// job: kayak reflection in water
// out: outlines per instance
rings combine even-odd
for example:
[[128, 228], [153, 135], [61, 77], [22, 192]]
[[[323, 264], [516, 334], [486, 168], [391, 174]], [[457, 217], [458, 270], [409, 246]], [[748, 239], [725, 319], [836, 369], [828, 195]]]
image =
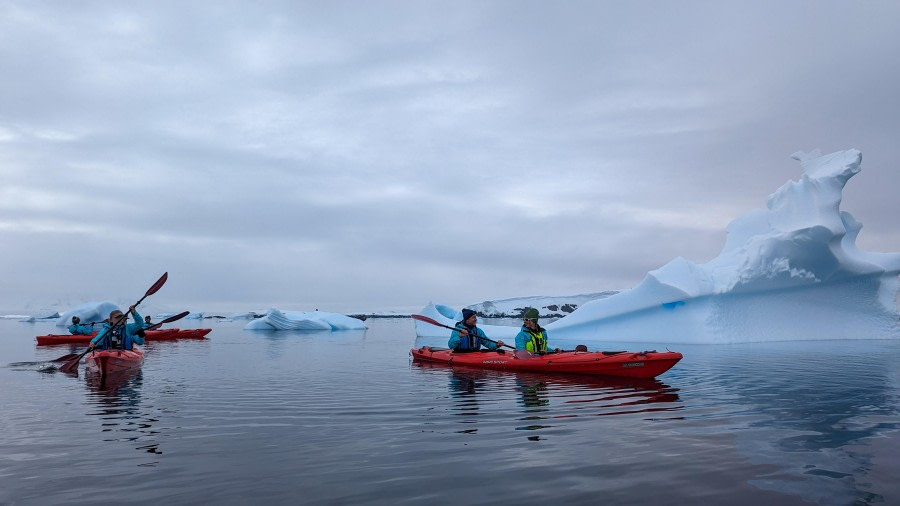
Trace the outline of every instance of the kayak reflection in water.
[[531, 408], [547, 406], [550, 403], [547, 385], [546, 381], [527, 381], [517, 377], [516, 384], [521, 395], [522, 403], [525, 407]]
[[107, 322], [104, 322], [103, 328], [96, 337], [91, 340], [90, 349], [95, 349], [99, 347], [103, 350], [112, 349], [117, 349], [132, 350], [134, 344], [140, 345], [144, 343], [143, 331], [144, 327], [143, 319], [133, 306], [129, 306], [129, 312], [134, 318], [134, 323], [127, 323], [123, 324], [128, 317], [117, 309], [112, 311]]
[[77, 316], [72, 316], [72, 324], [68, 328], [70, 334], [75, 335], [89, 335], [93, 333], [93, 328], [92, 330], [93, 323], [89, 324], [91, 325], [80, 324], [80, 318]]
[[[539, 313], [537, 309], [533, 308], [527, 308], [523, 315], [523, 325], [520, 331], [516, 336], [516, 350], [526, 350], [533, 354], [543, 354], [548, 352], [548, 336], [547, 331], [538, 324]], [[556, 348], [553, 352], [559, 352], [560, 348]]]
[[448, 347], [456, 353], [461, 353], [477, 351], [483, 346], [489, 350], [495, 350], [505, 344], [501, 341], [495, 341], [489, 340], [482, 330], [476, 326], [477, 322], [477, 317], [476, 312], [468, 309], [462, 309], [463, 319], [455, 324], [456, 330], [453, 331], [448, 342]]

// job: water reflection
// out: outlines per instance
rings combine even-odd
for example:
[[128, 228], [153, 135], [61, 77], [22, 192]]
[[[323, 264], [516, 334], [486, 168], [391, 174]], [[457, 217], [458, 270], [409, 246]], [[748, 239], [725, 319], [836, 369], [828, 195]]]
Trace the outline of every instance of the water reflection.
[[161, 454], [159, 443], [155, 441], [160, 432], [153, 427], [159, 420], [143, 411], [141, 404], [141, 390], [143, 383], [143, 373], [141, 368], [104, 375], [87, 371], [85, 377], [85, 382], [89, 405], [97, 409], [86, 413], [90, 416], [97, 416], [101, 421], [101, 431], [110, 434], [102, 440], [109, 442], [123, 441], [140, 443], [135, 449], [154, 454]]
[[[476, 375], [454, 370], [449, 377], [449, 388], [451, 399], [454, 399], [454, 405], [450, 409], [457, 415], [465, 418], [459, 422], [465, 424], [476, 424], [476, 419], [471, 417], [475, 417], [479, 415], [479, 405], [477, 393], [481, 379]], [[459, 433], [469, 434], [478, 432], [476, 427], [472, 427], [457, 431]]]
[[[499, 417], [511, 421], [514, 430], [532, 432], [563, 426], [577, 418], [591, 416], [632, 415], [675, 411], [683, 408], [677, 389], [657, 380], [571, 375], [553, 375], [464, 368], [450, 368], [445, 365], [413, 362], [414, 366], [422, 370], [445, 370], [447, 375], [450, 404], [447, 409], [460, 419], [455, 422], [467, 426], [456, 433], [473, 434], [478, 432], [478, 424], [489, 420], [495, 421]], [[511, 394], [515, 397], [515, 410], [509, 410], [508, 400]], [[529, 434], [528, 439], [535, 441], [540, 440], [539, 434]]]

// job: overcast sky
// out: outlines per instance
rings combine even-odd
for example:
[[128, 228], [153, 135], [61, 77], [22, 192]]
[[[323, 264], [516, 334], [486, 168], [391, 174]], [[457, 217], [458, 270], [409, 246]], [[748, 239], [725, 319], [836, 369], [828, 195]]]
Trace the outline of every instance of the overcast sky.
[[30, 310], [94, 300], [135, 301], [166, 270], [170, 280], [152, 301], [171, 310], [228, 311], [259, 309], [354, 311], [416, 310], [431, 301], [461, 306], [486, 300], [533, 295], [563, 295], [629, 288], [677, 255], [701, 264], [717, 256], [725, 242], [724, 227], [737, 216], [765, 205], [766, 196], [801, 173], [794, 151], [862, 149], [862, 172], [849, 181], [842, 207], [864, 223], [858, 245], [868, 251], [900, 251], [900, 1], [629, 2], [425, 1], [46, 2], [0, 1], [0, 310]]

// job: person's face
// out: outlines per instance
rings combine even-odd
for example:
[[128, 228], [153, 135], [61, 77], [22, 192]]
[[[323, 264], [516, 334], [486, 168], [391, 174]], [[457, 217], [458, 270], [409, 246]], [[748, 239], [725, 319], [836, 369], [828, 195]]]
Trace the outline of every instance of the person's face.
[[122, 317], [123, 313], [120, 311], [114, 311], [110, 313], [109, 320], [110, 322], [114, 322], [118, 320]]
[[472, 314], [468, 319], [466, 319], [464, 323], [467, 325], [472, 326], [476, 325], [477, 319], [477, 315]]
[[536, 320], [528, 319], [524, 319], [524, 324], [527, 328], [532, 329], [536, 328]]

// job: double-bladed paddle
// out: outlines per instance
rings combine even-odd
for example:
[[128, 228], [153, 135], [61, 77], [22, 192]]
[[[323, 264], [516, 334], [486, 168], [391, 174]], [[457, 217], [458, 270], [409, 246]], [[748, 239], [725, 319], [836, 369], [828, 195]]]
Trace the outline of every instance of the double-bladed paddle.
[[[459, 331], [459, 329], [445, 325], [431, 318], [422, 315], [414, 314], [410, 316], [416, 320], [431, 324], [437, 326], [452, 330]], [[532, 355], [526, 350], [516, 350], [515, 347], [505, 344], [502, 346], [515, 350], [514, 356], [519, 359], [526, 360], [531, 359]], [[485, 337], [478, 336], [479, 338], [498, 344], [498, 342]]]
[[[66, 373], [73, 373], [77, 374], [77, 369], [81, 359], [92, 349], [90, 345], [86, 350], [67, 363], [60, 367], [60, 371]], [[168, 273], [166, 272], [158, 279], [132, 307], [136, 307], [147, 297], [157, 292], [165, 283], [167, 279]], [[127, 313], [123, 313], [115, 322], [110, 322], [111, 326], [110, 331], [125, 323], [127, 320]]]
[[[414, 319], [428, 323], [437, 326], [456, 331], [459, 331], [460, 329], [442, 324], [434, 319], [422, 315], [414, 314], [410, 316]], [[491, 342], [495, 344], [500, 344], [496, 341], [485, 337], [479, 336], [475, 336], [485, 340]], [[511, 349], [515, 349], [515, 347], [505, 344], [501, 345]]]
[[[431, 318], [422, 315], [414, 314], [410, 316], [416, 320], [422, 321], [433, 325], [453, 330], [459, 330], [459, 329], [445, 325]], [[533, 355], [526, 350], [516, 350], [515, 356], [518, 358], [523, 359], [531, 358]], [[588, 350], [586, 346], [582, 344], [576, 346], [574, 352], [587, 352]], [[497, 343], [497, 342], [485, 337], [480, 338], [492, 342]], [[503, 346], [513, 349], [516, 349], [514, 347], [504, 344]], [[569, 350], [559, 350], [562, 351], [571, 351]]]

